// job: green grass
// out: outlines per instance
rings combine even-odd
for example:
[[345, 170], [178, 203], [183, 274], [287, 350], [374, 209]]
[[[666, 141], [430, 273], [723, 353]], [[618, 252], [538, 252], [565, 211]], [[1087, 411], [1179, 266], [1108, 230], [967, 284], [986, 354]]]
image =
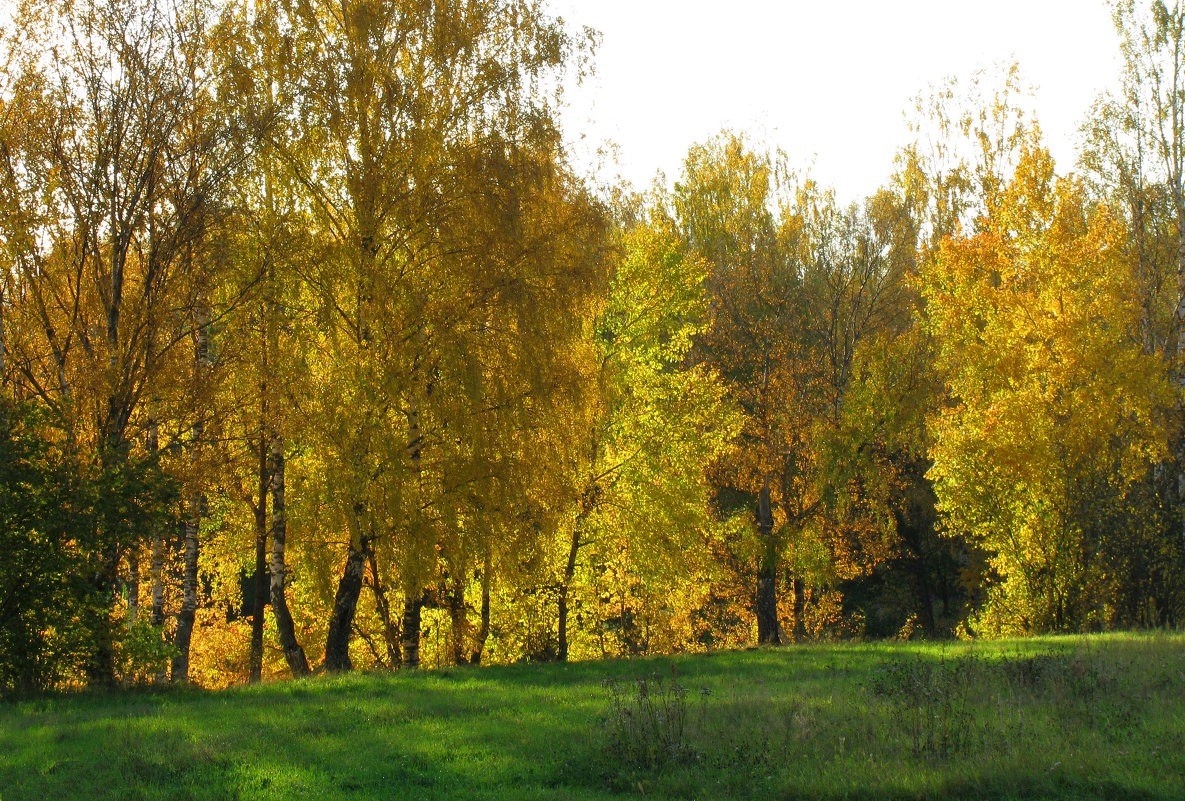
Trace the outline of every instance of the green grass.
[[1159, 634], [1043, 639], [986, 643], [823, 645], [647, 660], [449, 670], [399, 675], [352, 675], [221, 691], [148, 691], [56, 697], [0, 706], [0, 799], [603, 799], [624, 797], [834, 799], [1180, 799], [1185, 796], [1185, 635]]

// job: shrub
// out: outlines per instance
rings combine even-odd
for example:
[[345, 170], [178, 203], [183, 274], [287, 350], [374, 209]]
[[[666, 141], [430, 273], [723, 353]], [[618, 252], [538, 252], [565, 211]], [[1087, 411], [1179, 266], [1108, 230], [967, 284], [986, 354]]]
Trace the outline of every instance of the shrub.
[[117, 670], [124, 686], [149, 683], [166, 671], [177, 649], [173, 645], [165, 641], [162, 635], [162, 627], [155, 626], [142, 618], [124, 628], [115, 644]]
[[604, 684], [609, 694], [609, 706], [606, 722], [609, 750], [616, 758], [633, 767], [653, 768], [689, 757], [694, 753], [688, 743], [689, 706], [687, 688], [677, 683], [673, 678], [656, 673], [628, 683], [608, 679]]

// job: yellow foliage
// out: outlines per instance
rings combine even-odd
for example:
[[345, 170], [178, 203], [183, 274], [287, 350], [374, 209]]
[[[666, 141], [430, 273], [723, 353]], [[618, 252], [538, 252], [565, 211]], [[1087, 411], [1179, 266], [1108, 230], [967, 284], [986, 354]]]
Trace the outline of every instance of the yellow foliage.
[[1092, 206], [1080, 181], [1056, 177], [1049, 153], [1032, 140], [1024, 148], [1013, 181], [991, 198], [977, 234], [951, 236], [942, 243], [935, 261], [921, 272], [929, 325], [939, 342], [939, 366], [947, 378], [951, 403], [931, 420], [935, 437], [933, 477], [948, 532], [964, 536], [990, 553], [989, 604], [978, 623], [983, 631], [1003, 633], [1037, 631], [1086, 624], [1099, 606], [1088, 590], [1095, 566], [1082, 540], [1092, 522], [1091, 506], [1110, 493], [1120, 493], [1148, 460], [1163, 455], [1166, 438], [1158, 411], [1171, 405], [1171, 391], [1161, 362], [1140, 349], [1135, 338], [1140, 312], [1133, 269], [1123, 251], [1124, 225], [1106, 206]]

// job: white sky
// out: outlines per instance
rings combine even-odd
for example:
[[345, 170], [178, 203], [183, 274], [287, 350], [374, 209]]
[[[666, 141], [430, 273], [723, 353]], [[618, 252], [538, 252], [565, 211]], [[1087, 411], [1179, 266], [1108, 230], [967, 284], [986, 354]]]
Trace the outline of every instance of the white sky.
[[912, 98], [949, 75], [965, 76], [997, 62], [1019, 61], [1024, 80], [1037, 86], [1036, 109], [1045, 135], [1062, 172], [1073, 168], [1077, 130], [1097, 93], [1114, 84], [1118, 71], [1117, 38], [1104, 0], [725, 0], [552, 0], [552, 10], [574, 26], [592, 25], [604, 34], [593, 79], [568, 95], [567, 127], [580, 165], [592, 170], [597, 147], [610, 140], [617, 145], [617, 166], [600, 173], [603, 179], [619, 174], [642, 189], [662, 169], [673, 182], [690, 145], [707, 139], [725, 127], [746, 131], [786, 151], [795, 166], [814, 164], [812, 175], [837, 189], [842, 200], [854, 200], [873, 192], [891, 174], [893, 155], [908, 139], [902, 114]]

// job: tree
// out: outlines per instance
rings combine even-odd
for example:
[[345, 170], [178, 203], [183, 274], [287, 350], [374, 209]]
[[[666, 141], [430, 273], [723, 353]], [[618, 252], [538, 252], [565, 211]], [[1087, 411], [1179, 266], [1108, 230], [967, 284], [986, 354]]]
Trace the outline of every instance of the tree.
[[[990, 197], [1007, 183], [1018, 159], [1020, 148], [1037, 124], [1027, 101], [1033, 95], [1016, 64], [1004, 64], [963, 77], [949, 77], [915, 99], [907, 119], [913, 140], [899, 151], [891, 184], [867, 200], [865, 211], [883, 249], [890, 275], [886, 325], [876, 330], [863, 360], [866, 376], [851, 387], [847, 420], [838, 425], [836, 443], [847, 455], [827, 460], [833, 464], [831, 484], [855, 478], [867, 512], [882, 518], [880, 525], [893, 531], [892, 557], [872, 573], [845, 582], [852, 602], [868, 613], [868, 631], [885, 634], [914, 630], [913, 618], [929, 636], [950, 628], [960, 619], [959, 603], [978, 588], [966, 584], [962, 564], [978, 560], [978, 552], [957, 536], [940, 536], [942, 525], [930, 476], [933, 431], [925, 419], [946, 406], [945, 385], [937, 360], [937, 347], [926, 304], [920, 293], [919, 271], [932, 267], [943, 240], [966, 230], [977, 230], [988, 210]], [[935, 616], [935, 595], [942, 600], [942, 620]], [[894, 599], [907, 593], [914, 597], [908, 605]]]
[[1147, 304], [1144, 314], [1145, 338], [1154, 343], [1157, 314], [1152, 305], [1160, 277], [1149, 262], [1144, 190], [1146, 168], [1167, 192], [1176, 241], [1174, 272], [1176, 287], [1171, 330], [1165, 340], [1164, 354], [1172, 366], [1178, 387], [1177, 416], [1181, 419], [1172, 435], [1176, 477], [1176, 500], [1182, 555], [1185, 559], [1185, 400], [1185, 371], [1180, 364], [1185, 352], [1185, 74], [1180, 66], [1185, 55], [1185, 11], [1178, 2], [1170, 6], [1161, 0], [1155, 0], [1145, 8], [1138, 8], [1134, 0], [1118, 0], [1112, 5], [1114, 22], [1119, 33], [1124, 63], [1122, 97], [1107, 104], [1117, 137], [1131, 139], [1135, 151], [1124, 154], [1114, 148], [1102, 148], [1117, 157], [1129, 184], [1137, 235], [1136, 245], [1142, 269], [1141, 276]]
[[[809, 379], [799, 370], [806, 363], [803, 336], [806, 306], [801, 287], [802, 277], [787, 260], [773, 214], [773, 163], [749, 150], [742, 139], [733, 137], [691, 150], [681, 183], [676, 185], [676, 206], [684, 234], [694, 252], [711, 265], [708, 283], [714, 314], [700, 345], [710, 363], [719, 373], [746, 416], [735, 460], [723, 461], [717, 481], [754, 497], [758, 559], [756, 604], [759, 643], [777, 643], [782, 640], [777, 614], [777, 573], [789, 532], [816, 509], [816, 499], [804, 495], [795, 482], [809, 465], [802, 432], [792, 421], [807, 401]], [[775, 520], [778, 503], [770, 498], [776, 487], [782, 491], [782, 521]]]
[[850, 474], [838, 487], [830, 481], [841, 474], [825, 459], [849, 460], [846, 451], [857, 452], [863, 445], [857, 441], [829, 450], [825, 444], [848, 429], [849, 395], [863, 380], [869, 348], [909, 318], [899, 297], [903, 272], [888, 262], [892, 226], [874, 225], [857, 208], [839, 209], [832, 196], [809, 181], [783, 186], [784, 167], [749, 150], [741, 138], [727, 137], [691, 151], [675, 198], [683, 232], [694, 252], [712, 265], [707, 280], [712, 318], [698, 342], [699, 355], [718, 372], [746, 420], [733, 452], [717, 461], [714, 475], [720, 486], [751, 500], [754, 515], [757, 573], [755, 601], [759, 642], [777, 644], [785, 639], [779, 620], [777, 587], [785, 559], [792, 568], [794, 638], [804, 637], [808, 580], [821, 585], [866, 569], [883, 558], [883, 549], [864, 547], [884, 538], [882, 526], [860, 522], [831, 502], [854, 489]]
[[[554, 277], [517, 273], [518, 262], [496, 276], [510, 284], [484, 283], [474, 241], [454, 234], [471, 192], [501, 194], [493, 176], [483, 184], [466, 171], [475, 154], [526, 154], [523, 166], [540, 169], [530, 181], [506, 184], [531, 190], [533, 181], [562, 185], [566, 178], [533, 155], [554, 152], [558, 142], [551, 91], [576, 42], [538, 7], [504, 2], [408, 2], [283, 5], [281, 28], [292, 33], [292, 56], [302, 67], [288, 75], [298, 125], [279, 152], [315, 221], [323, 255], [319, 268], [304, 277], [321, 306], [320, 335], [307, 354], [312, 384], [318, 391], [308, 404], [315, 441], [324, 451], [325, 476], [336, 523], [351, 535], [329, 622], [326, 667], [349, 669], [349, 641], [368, 562], [378, 539], [399, 539], [399, 583], [409, 618], [403, 632], [415, 654], [421, 593], [434, 570], [443, 517], [438, 503], [445, 453], [426, 453], [430, 433], [443, 432], [449, 420], [437, 414], [452, 403], [437, 372], [457, 355], [447, 347], [453, 332], [484, 323], [491, 301], [514, 297], [515, 290], [540, 288], [559, 298]], [[529, 199], [491, 206], [523, 215]]]
[[[208, 321], [176, 315], [174, 310], [198, 308], [205, 265], [195, 260], [215, 219], [222, 187], [242, 155], [231, 105], [215, 106], [208, 62], [208, 11], [205, 7], [115, 1], [24, 6], [10, 42], [0, 172], [6, 255], [15, 272], [14, 301], [6, 320], [11, 376], [24, 395], [40, 398], [63, 433], [104, 470], [120, 472], [144, 423], [143, 401], [174, 375], [182, 349]], [[120, 563], [135, 541], [115, 541], [95, 573], [96, 588], [113, 596]], [[93, 679], [109, 683], [113, 678], [112, 651], [105, 643]], [[100, 644], [110, 638], [100, 629]]]
[[[668, 211], [669, 199], [656, 194], [642, 218], [627, 224], [605, 302], [596, 321], [597, 369], [591, 419], [576, 430], [588, 432], [577, 438], [573, 507], [567, 516], [557, 584], [558, 629], [557, 658], [567, 660], [571, 649], [570, 610], [583, 607], [582, 618], [595, 626], [601, 656], [610, 651], [606, 639], [626, 652], [645, 647], [636, 636], [659, 605], [677, 616], [673, 595], [694, 592], [687, 584], [702, 576], [708, 565], [693, 556], [713, 533], [706, 471], [712, 460], [723, 453], [739, 426], [739, 416], [724, 395], [711, 368], [689, 359], [694, 339], [706, 323], [707, 311], [703, 282], [707, 265], [689, 251]], [[670, 615], [653, 626], [678, 643]]]
[[971, 626], [979, 631], [1030, 633], [1105, 623], [1107, 596], [1100, 588], [1103, 569], [1096, 546], [1101, 519], [1098, 498], [1122, 499], [1122, 491], [1162, 448], [1160, 410], [1171, 393], [1162, 364], [1140, 348], [1135, 337], [1141, 313], [1132, 266], [1123, 251], [1125, 232], [1122, 223], [1105, 206], [1092, 208], [1081, 181], [1056, 178], [1049, 154], [1033, 139], [1023, 149], [1014, 180], [988, 200], [990, 212], [978, 233], [949, 238], [923, 276], [930, 325], [939, 344], [939, 365], [948, 379], [953, 403], [936, 416], [933, 477], [947, 529], [984, 548], [990, 555], [988, 602]]
[[[1112, 5], [1124, 62], [1119, 93], [1100, 97], [1084, 127], [1085, 147], [1080, 161], [1093, 191], [1123, 217], [1128, 231], [1127, 250], [1134, 264], [1142, 312], [1138, 335], [1144, 351], [1159, 356], [1178, 376], [1181, 300], [1181, 111], [1180, 84], [1181, 12], [1164, 4], [1117, 3]], [[1170, 430], [1170, 462], [1149, 465], [1142, 481], [1128, 489], [1125, 516], [1115, 521], [1115, 532], [1105, 543], [1116, 586], [1126, 587], [1116, 622], [1160, 624], [1179, 616], [1185, 587], [1179, 579], [1181, 559], [1185, 559], [1185, 539], [1182, 535], [1180, 425]]]

